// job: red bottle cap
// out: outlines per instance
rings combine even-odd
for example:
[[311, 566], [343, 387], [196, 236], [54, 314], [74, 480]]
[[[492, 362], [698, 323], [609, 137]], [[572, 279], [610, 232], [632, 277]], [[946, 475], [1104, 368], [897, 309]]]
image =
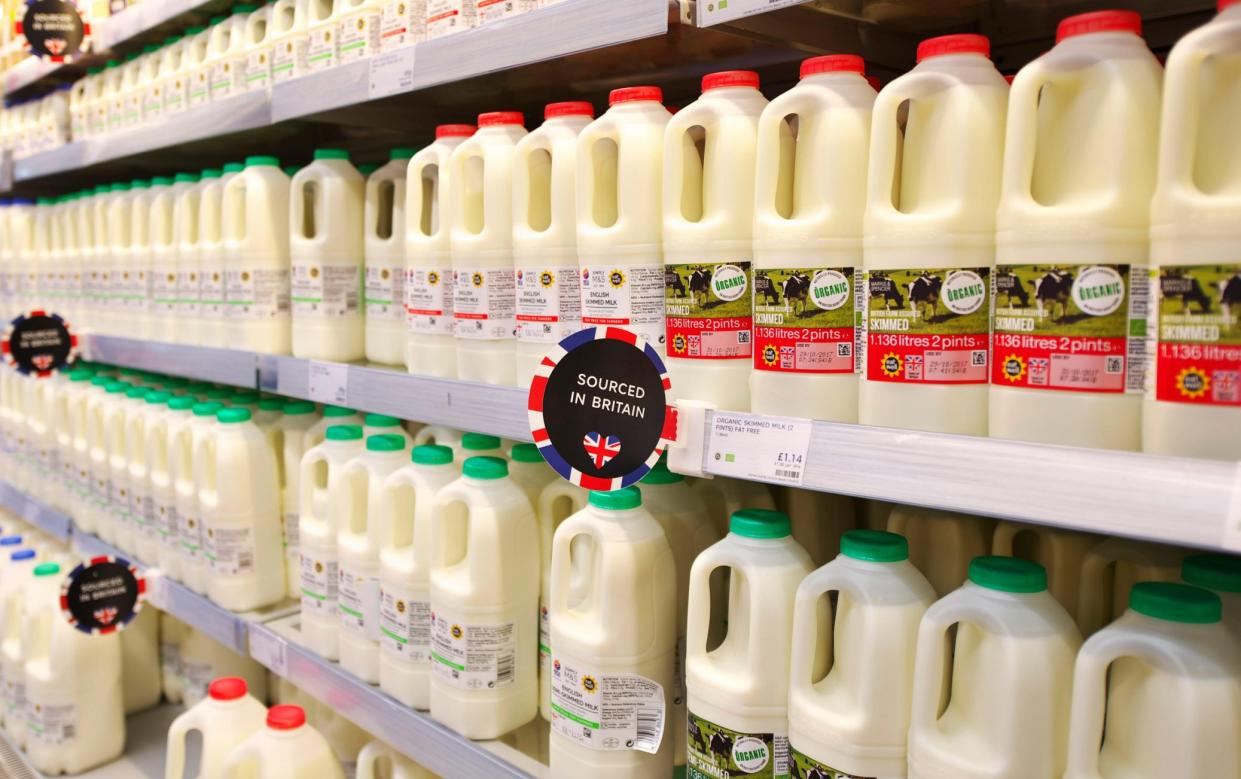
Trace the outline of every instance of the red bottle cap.
[[239, 699], [247, 694], [248, 690], [247, 682], [243, 679], [235, 677], [221, 677], [212, 681], [208, 688], [208, 694], [212, 699], [224, 701]]
[[299, 705], [276, 705], [269, 709], [267, 714], [266, 723], [269, 728], [277, 730], [291, 730], [303, 726], [306, 720], [305, 712]]
[[849, 72], [865, 75], [865, 62], [860, 56], [849, 54], [835, 54], [814, 57], [802, 61], [800, 69], [800, 77], [804, 78], [816, 74], [838, 72]]
[[445, 137], [468, 137], [473, 135], [476, 131], [475, 125], [469, 124], [445, 124], [436, 127], [435, 136], [437, 139]]
[[708, 74], [702, 78], [701, 87], [703, 92], [718, 88], [731, 87], [745, 87], [758, 88], [760, 83], [758, 74], [752, 71], [734, 70], [732, 71], [724, 71]]
[[990, 42], [986, 36], [975, 34], [955, 34], [936, 37], [924, 40], [918, 46], [916, 60], [920, 62], [935, 57], [956, 54], [977, 54], [990, 57]]
[[662, 102], [663, 96], [661, 87], [652, 86], [631, 86], [612, 90], [609, 95], [609, 106], [624, 102], [649, 101]]
[[581, 116], [594, 117], [594, 109], [591, 103], [584, 101], [567, 101], [548, 104], [545, 108], [544, 113], [544, 119], [546, 120], [558, 117], [571, 116]]
[[1241, 2], [1241, 0], [1218, 0], [1218, 11], [1222, 11]]
[[1073, 15], [1060, 21], [1057, 28], [1056, 41], [1058, 43], [1068, 38], [1082, 35], [1105, 32], [1129, 32], [1141, 37], [1142, 31], [1141, 15], [1137, 12], [1125, 10], [1107, 10]]
[[519, 126], [524, 124], [524, 116], [521, 112], [513, 111], [498, 111], [480, 114], [478, 118], [477, 124], [479, 128], [508, 125], [515, 125]]

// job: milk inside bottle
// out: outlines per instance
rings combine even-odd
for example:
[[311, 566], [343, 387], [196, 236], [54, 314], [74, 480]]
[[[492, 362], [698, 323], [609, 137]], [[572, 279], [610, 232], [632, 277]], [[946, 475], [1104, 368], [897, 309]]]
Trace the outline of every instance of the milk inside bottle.
[[256, 11], [256, 5], [239, 4], [232, 7], [230, 16], [211, 27], [209, 43], [209, 87], [212, 100], [218, 100], [239, 93], [245, 89], [246, 55], [247, 42], [246, 38], [247, 16]]
[[243, 35], [245, 50], [243, 64], [244, 91], [264, 90], [271, 86], [273, 42], [276, 35], [276, 31], [271, 19], [275, 4], [267, 4], [247, 16]]
[[169, 115], [182, 111], [187, 107], [188, 91], [188, 81], [185, 67], [187, 43], [186, 36], [191, 34], [193, 28], [189, 28], [184, 35], [176, 35], [166, 38], [160, 51], [161, 61], [159, 70], [160, 76], [159, 90], [162, 95], [162, 114]]
[[862, 226], [871, 113], [876, 94], [865, 79], [863, 58], [853, 55], [827, 55], [803, 61], [798, 85], [772, 101], [763, 111], [758, 126], [754, 216], [752, 289], [754, 313], [750, 411], [846, 422], [857, 420], [857, 377], [861, 367], [857, 323], [862, 311]]
[[145, 608], [134, 617], [120, 634], [121, 640], [123, 710], [126, 715], [147, 710], [157, 706], [161, 699], [161, 678], [159, 662], [159, 613], [153, 608]]
[[221, 776], [225, 779], [335, 779], [345, 779], [339, 762], [325, 738], [307, 723], [305, 711], [301, 707], [293, 705], [277, 705], [268, 710], [266, 717], [266, 727], [251, 736], [230, 752], [225, 760]]
[[986, 435], [989, 337], [989, 294], [994, 256], [995, 210], [999, 195], [1007, 84], [988, 58], [990, 41], [980, 35], [952, 35], [922, 41], [915, 69], [884, 86], [875, 103], [870, 144], [867, 203], [864, 218], [864, 303], [863, 378], [859, 385], [859, 421], [865, 424], [976, 435]]
[[971, 560], [990, 551], [994, 521], [979, 517], [964, 515], [912, 506], [895, 506], [889, 515], [886, 530], [905, 536], [909, 541], [912, 562], [930, 581], [939, 595], [943, 596], [954, 590], [966, 580]]
[[337, 37], [339, 49], [339, 60], [341, 64], [369, 57], [379, 52], [381, 28], [380, 20], [382, 8], [378, 0], [338, 0], [334, 13], [337, 19]]
[[578, 485], [556, 478], [543, 489], [534, 505], [538, 527], [540, 548], [539, 647], [539, 714], [544, 720], [551, 721], [551, 641], [550, 637], [551, 557], [555, 530], [569, 517], [586, 507], [589, 493]]
[[336, 8], [345, 0], [303, 0], [306, 12], [307, 39], [305, 61], [307, 73], [331, 69], [337, 65], [339, 57], [339, 42], [337, 37]]
[[[207, 339], [202, 313], [203, 290], [206, 286], [203, 277], [205, 253], [200, 221], [202, 214], [202, 196], [210, 184], [201, 182], [208, 172], [202, 175], [190, 173], [178, 173], [174, 190], [176, 197], [173, 210], [173, 237], [175, 264], [166, 270], [165, 285], [171, 284], [173, 301], [170, 320], [161, 320], [161, 326], [166, 321], [171, 328], [173, 341], [190, 344], [206, 343]], [[218, 247], [218, 229], [212, 233]]]
[[308, 3], [303, 0], [277, 0], [271, 6], [268, 37], [271, 42], [271, 79], [273, 84], [280, 83], [305, 74], [306, 70], [306, 52], [309, 39], [307, 28]]
[[557, 474], [546, 463], [535, 444], [521, 443], [513, 446], [509, 453], [510, 461], [509, 466], [510, 476], [526, 494], [533, 507], [537, 508], [540, 497], [546, 487], [553, 482], [558, 480]]
[[1181, 581], [1213, 591], [1222, 599], [1222, 622], [1241, 646], [1241, 559], [1233, 556], [1216, 554], [1200, 554], [1187, 557], [1183, 562], [1181, 572]]
[[180, 581], [180, 532], [176, 505], [175, 460], [177, 431], [183, 429], [192, 417], [192, 409], [196, 401], [187, 395], [168, 398], [165, 412], [155, 416], [147, 428], [147, 459], [158, 544], [156, 563], [163, 573]]
[[208, 566], [203, 547], [202, 518], [197, 478], [200, 467], [195, 461], [200, 451], [206, 454], [201, 444], [215, 434], [215, 416], [223, 407], [218, 401], [198, 403], [191, 407], [192, 416], [169, 429], [172, 463], [172, 474], [175, 495], [174, 499], [180, 551], [178, 566], [182, 583], [198, 594], [207, 591]]
[[[384, 776], [393, 779], [433, 779], [434, 775], [385, 743], [375, 740], [366, 744], [358, 755], [356, 779], [379, 779]], [[387, 763], [387, 773], [382, 772], [381, 766]]]
[[290, 185], [276, 158], [268, 156], [247, 157], [245, 169], [225, 183], [223, 195], [223, 234], [227, 335], [229, 347], [275, 354], [289, 353], [291, 339], [289, 287], [290, 270], [289, 205]]
[[127, 444], [130, 450], [131, 514], [134, 518], [133, 554], [141, 561], [149, 565], [157, 564], [160, 541], [160, 525], [155, 506], [153, 468], [160, 464], [166, 468], [167, 462], [157, 463], [150, 446], [151, 426], [158, 421], [162, 421], [172, 394], [159, 390], [149, 390], [143, 398], [146, 407], [129, 418]]
[[[199, 189], [198, 237], [195, 245], [182, 247], [178, 259], [180, 279], [185, 285], [178, 293], [178, 317], [182, 323], [199, 323], [196, 343], [207, 346], [224, 346], [229, 342], [226, 288], [223, 199], [224, 185], [245, 168], [240, 163], [225, 164], [224, 169], [207, 169], [201, 172], [201, 185]], [[191, 273], [197, 277], [200, 283], [195, 290], [190, 282]]]
[[408, 164], [414, 153], [413, 149], [397, 148], [389, 152], [389, 162], [368, 177], [365, 186], [364, 228], [365, 286], [365, 357], [369, 361], [392, 365], [403, 365], [405, 350], [405, 313], [404, 298], [406, 214], [406, 175]]
[[308, 401], [293, 400], [284, 403], [278, 424], [281, 430], [279, 460], [280, 469], [283, 542], [285, 555], [286, 589], [288, 597], [300, 598], [300, 464], [305, 454], [311, 447], [308, 433], [318, 420], [315, 404]]
[[24, 591], [35, 567], [39, 564], [35, 549], [20, 549], [8, 552], [9, 566], [0, 580], [0, 673], [3, 679], [0, 695], [3, 699], [3, 718], [5, 731], [11, 741], [20, 748], [24, 745], [26, 737], [25, 698], [25, 677], [23, 663], [22, 635], [26, 605]]
[[1123, 614], [1128, 606], [1128, 596], [1134, 584], [1143, 581], [1176, 582], [1179, 578], [1184, 552], [1176, 549], [1122, 538], [1109, 538], [1100, 542], [1088, 552], [1082, 564], [1076, 618], [1083, 635], [1088, 637]]
[[187, 29], [185, 35], [186, 42], [182, 60], [182, 69], [186, 78], [186, 106], [191, 108], [209, 102], [211, 97], [210, 88], [210, 41], [213, 27], [223, 21], [223, 17], [211, 17], [208, 27], [196, 26]]
[[1167, 58], [1156, 184], [1151, 209], [1150, 261], [1155, 295], [1147, 327], [1152, 363], [1148, 368], [1142, 423], [1144, 452], [1235, 460], [1241, 458], [1241, 444], [1233, 434], [1241, 414], [1241, 397], [1236, 378], [1241, 358], [1241, 269], [1234, 252], [1241, 235], [1235, 215], [1241, 200], [1241, 150], [1227, 141], [1241, 113], [1241, 92], [1237, 88], [1241, 64], [1241, 4], [1221, 0], [1219, 15], [1206, 25], [1183, 36]]
[[186, 742], [191, 731], [199, 731], [202, 741], [199, 777], [219, 777], [224, 760], [231, 751], [265, 726], [267, 708], [249, 694], [245, 680], [237, 677], [223, 677], [213, 680], [208, 688], [208, 697], [177, 717], [168, 729], [165, 772], [172, 777], [183, 777], [186, 760]]

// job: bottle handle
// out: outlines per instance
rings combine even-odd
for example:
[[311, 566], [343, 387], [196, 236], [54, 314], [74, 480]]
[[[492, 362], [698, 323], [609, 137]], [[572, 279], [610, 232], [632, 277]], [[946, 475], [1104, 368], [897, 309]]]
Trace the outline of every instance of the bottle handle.
[[358, 755], [356, 766], [356, 779], [375, 779], [378, 775], [376, 765], [379, 759], [387, 757], [395, 760], [395, 752], [391, 747], [379, 740], [372, 740], [363, 746]]
[[379, 502], [381, 514], [384, 518], [381, 528], [381, 547], [396, 546], [396, 528], [401, 515], [401, 506], [397, 498], [399, 488], [408, 487], [413, 495], [413, 501], [409, 508], [409, 520], [412, 524], [417, 507], [418, 497], [418, 484], [412, 467], [406, 466], [398, 469], [387, 476], [382, 484]]
[[165, 779], [183, 779], [185, 771], [186, 738], [189, 732], [199, 728], [197, 708], [193, 707], [177, 717], [169, 727], [166, 742]]
[[[1037, 140], [1037, 123], [1041, 90], [1053, 80], [1053, 73], [1038, 60], [1034, 60], [1021, 70], [1012, 83], [1009, 100], [1003, 161], [1001, 201], [1008, 206], [1028, 207], [1035, 204], [1032, 192]], [[1023, 136], [1032, 139], [1027, 144], [1018, 143], [1017, 139]]]
[[[918, 633], [915, 666], [915, 681], [911, 711], [911, 728], [937, 729], [943, 703], [948, 700], [949, 690], [944, 687], [948, 674], [946, 653], [947, 633], [952, 624], [969, 623], [986, 630], [994, 630], [1000, 626], [995, 615], [979, 607], [973, 599], [962, 593], [962, 599], [948, 602], [941, 600], [925, 612]], [[933, 685], [924, 682], [928, 679], [934, 679]]]
[[[741, 561], [731, 549], [721, 548], [718, 543], [700, 553], [692, 564], [688, 584], [688, 610], [686, 636], [686, 665], [692, 659], [696, 662], [712, 662], [706, 646], [711, 627], [712, 607], [711, 577], [718, 568], [730, 568], [730, 578], [740, 575]], [[753, 625], [746, 625], [752, 635], [756, 635]], [[728, 603], [729, 593], [723, 593], [724, 603]], [[691, 641], [690, 636], [699, 637], [702, 641]], [[727, 605], [723, 611], [727, 615]]]
[[619, 134], [614, 122], [605, 115], [585, 128], [578, 137], [576, 160], [575, 205], [579, 220], [589, 218], [591, 227], [595, 229], [604, 229], [594, 219], [595, 175], [593, 160], [596, 144], [604, 140], [611, 140], [617, 144]]
[[826, 630], [834, 630], [834, 612], [830, 599], [824, 600], [821, 596], [834, 590], [842, 592], [851, 591], [847, 578], [836, 575], [836, 567], [829, 563], [806, 577], [795, 591], [792, 643], [790, 661], [790, 689], [811, 690], [818, 672], [833, 665], [834, 659], [831, 653], [834, 643], [820, 641]]
[[951, 83], [950, 79], [938, 72], [914, 70], [887, 85], [879, 94], [874, 102], [868, 178], [867, 213], [881, 213], [888, 218], [900, 209], [892, 199], [897, 173], [897, 114], [902, 103], [919, 98]]

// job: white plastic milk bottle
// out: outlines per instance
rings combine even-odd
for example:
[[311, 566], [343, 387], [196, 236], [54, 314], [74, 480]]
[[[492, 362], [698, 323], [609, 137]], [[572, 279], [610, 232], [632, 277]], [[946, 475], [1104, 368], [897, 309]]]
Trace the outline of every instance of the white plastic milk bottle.
[[552, 683], [552, 725], [550, 763], [553, 776], [631, 777], [671, 775], [674, 740], [668, 732], [675, 663], [677, 606], [676, 573], [672, 551], [661, 526], [642, 506], [642, 495], [635, 486], [616, 491], [590, 493], [589, 505], [565, 521], [556, 531], [551, 568], [551, 628], [555, 674]]
[[529, 443], [520, 443], [512, 446], [509, 452], [509, 468], [510, 476], [517, 485], [525, 492], [533, 507], [537, 509], [540, 496], [548, 485], [559, 479], [555, 471], [551, 469], [543, 458], [536, 445]]
[[[361, 428], [364, 421], [362, 415], [353, 409], [338, 406], [324, 405], [322, 415], [306, 434], [309, 446], [316, 446], [326, 440], [326, 432], [328, 428], [338, 425], [355, 425]], [[359, 449], [365, 445], [359, 444]]]
[[909, 542], [912, 563], [929, 579], [939, 596], [943, 596], [956, 589], [966, 580], [970, 564], [973, 558], [990, 553], [994, 522], [988, 519], [913, 506], [898, 505], [894, 507], [889, 515], [886, 530], [905, 536]]
[[163, 99], [162, 112], [166, 117], [186, 110], [188, 97], [188, 80], [185, 68], [188, 43], [186, 39], [194, 28], [188, 28], [184, 35], [179, 34], [166, 38], [160, 52], [161, 62], [159, 67], [160, 79], [158, 87]]
[[990, 42], [980, 35], [949, 35], [923, 41], [918, 48], [918, 66], [885, 86], [876, 101], [872, 122], [864, 232], [863, 380], [859, 384], [859, 421], [864, 424], [975, 435], [986, 435], [989, 337], [989, 294], [994, 256], [995, 209], [998, 201], [1008, 85], [989, 59]]
[[342, 64], [369, 57], [379, 52], [381, 28], [381, 4], [376, 0], [337, 0], [334, 10], [334, 16], [337, 21], [336, 35], [338, 44], [338, 62]]
[[432, 514], [430, 538], [430, 577], [432, 664], [430, 707], [433, 718], [468, 738], [489, 739], [509, 732], [537, 717], [537, 668], [538, 542], [534, 512], [523, 492], [508, 478], [506, 461], [495, 457], [473, 457], [465, 461], [461, 477], [438, 492]]
[[159, 332], [154, 335], [160, 340], [176, 342], [175, 326], [176, 280], [175, 262], [178, 252], [175, 237], [175, 211], [177, 196], [185, 185], [174, 191], [172, 179], [152, 179], [166, 184], [153, 188], [151, 197], [148, 203], [149, 213], [147, 221], [148, 235], [146, 241], [148, 249], [144, 270], [146, 274], [146, 288], [148, 295], [146, 310], [147, 322], [139, 332], [144, 333], [151, 331], [151, 322], [159, 322]]
[[25, 704], [25, 677], [23, 663], [22, 634], [26, 604], [24, 589], [39, 561], [35, 549], [19, 549], [8, 553], [9, 565], [0, 581], [0, 675], [3, 681], [0, 691], [3, 701], [3, 716], [5, 731], [10, 741], [20, 748], [24, 746], [26, 735]]
[[388, 163], [378, 169], [367, 178], [365, 186], [364, 228], [364, 271], [365, 356], [368, 361], [391, 365], [404, 364], [406, 331], [404, 296], [405, 262], [406, 172], [415, 150], [404, 148], [390, 150]]
[[305, 4], [307, 37], [305, 63], [307, 72], [316, 72], [333, 68], [337, 65], [339, 57], [339, 42], [337, 38], [337, 26], [336, 7], [344, 0], [300, 0]]
[[230, 752], [251, 736], [264, 728], [267, 710], [263, 704], [248, 694], [246, 680], [236, 677], [224, 677], [213, 680], [208, 688], [208, 697], [177, 717], [168, 729], [165, 763], [165, 779], [181, 779], [184, 773], [186, 758], [186, 741], [191, 731], [200, 732], [202, 741], [198, 779], [220, 779], [223, 763]]
[[[908, 779], [928, 779], [951, 776], [957, 779], [1055, 779], [1064, 773], [1072, 667], [1082, 637], [1065, 610], [1047, 593], [1045, 571], [1038, 564], [1014, 558], [980, 557], [971, 562], [968, 583], [930, 607], [923, 618], [918, 635], [908, 747]], [[950, 650], [948, 632], [955, 624], [956, 634]]]
[[415, 154], [410, 160], [407, 169], [405, 193], [405, 280], [404, 285], [406, 324], [405, 364], [410, 373], [456, 378], [456, 346], [453, 334], [453, 301], [451, 247], [451, 224], [448, 213], [453, 201], [449, 191], [448, 162], [452, 151], [476, 131], [473, 125], [438, 125], [435, 141]]
[[1182, 564], [1181, 575], [1182, 581], [1214, 592], [1222, 599], [1222, 622], [1241, 647], [1241, 558], [1220, 554], [1200, 554], [1186, 557]]
[[543, 124], [520, 140], [514, 150], [513, 177], [513, 252], [516, 269], [517, 381], [520, 387], [528, 387], [537, 365], [555, 343], [581, 329], [581, 296], [576, 235], [575, 192], [576, 143], [579, 135], [595, 116], [590, 102], [574, 101], [546, 105]]
[[426, 0], [386, 0], [382, 5], [380, 21], [380, 50], [386, 52], [425, 40], [426, 36], [427, 8]]
[[271, 84], [281, 83], [305, 74], [306, 70], [306, 54], [309, 38], [307, 30], [307, 18], [308, 10], [306, 0], [277, 0], [271, 6], [268, 36], [271, 46]]
[[1134, 584], [1143, 581], [1175, 582], [1179, 580], [1184, 551], [1173, 548], [1122, 538], [1107, 538], [1090, 550], [1083, 561], [1078, 589], [1077, 622], [1084, 636], [1088, 637], [1123, 614], [1128, 607], [1128, 596]]
[[319, 421], [315, 404], [309, 401], [292, 400], [284, 403], [278, 425], [280, 429], [280, 449], [278, 456], [281, 462], [280, 472], [283, 540], [286, 572], [286, 595], [291, 598], [300, 599], [300, 473], [300, 463], [310, 447], [309, 430]]
[[200, 466], [194, 461], [200, 451], [205, 453], [203, 443], [215, 434], [216, 422], [215, 416], [223, 407], [218, 401], [198, 403], [191, 407], [191, 417], [175, 423], [169, 430], [178, 532], [180, 547], [179, 569], [182, 583], [195, 592], [205, 594], [207, 590], [208, 566], [203, 546], [202, 517], [197, 478]]
[[[380, 779], [384, 777], [391, 779], [434, 779], [434, 775], [390, 746], [376, 739], [366, 744], [358, 754], [356, 778], [361, 779]], [[381, 765], [386, 764], [388, 769], [386, 773], [381, 770]]]
[[194, 26], [187, 29], [185, 35], [185, 48], [182, 57], [182, 70], [185, 74], [186, 86], [186, 106], [192, 108], [209, 102], [211, 96], [210, 89], [210, 49], [211, 27], [223, 20], [222, 16], [209, 19], [209, 27]]
[[245, 87], [247, 16], [256, 11], [256, 5], [239, 4], [232, 7], [230, 14], [227, 18], [212, 26], [210, 30], [208, 62], [211, 100], [219, 100], [244, 91]]
[[477, 132], [454, 149], [449, 160], [450, 196], [450, 239], [453, 275], [453, 313], [457, 352], [457, 374], [460, 379], [505, 385], [515, 385], [515, 276], [513, 252], [512, 172], [514, 147], [526, 133], [521, 112], [499, 111], [479, 115]]
[[231, 163], [224, 166], [236, 170], [207, 169], [202, 171], [199, 191], [198, 238], [194, 245], [180, 246], [178, 260], [180, 279], [188, 282], [189, 274], [195, 274], [201, 282], [197, 289], [185, 288], [178, 292], [178, 332], [191, 327], [199, 332], [192, 341], [200, 345], [222, 347], [229, 343], [226, 292], [223, 198], [225, 184], [245, 167], [239, 164]]
[[266, 727], [248, 738], [229, 753], [223, 764], [222, 779], [344, 779], [344, 773], [331, 747], [321, 734], [307, 723], [305, 711], [299, 705], [276, 705], [267, 711]]
[[751, 287], [754, 311], [750, 411], [844, 422], [857, 421], [857, 382], [861, 367], [857, 323], [862, 311], [862, 226], [871, 117], [876, 92], [865, 79], [864, 60], [854, 54], [818, 56], [802, 62], [800, 83], [771, 102], [764, 110], [758, 125], [753, 238], [754, 264]]
[[1094, 635], [1082, 646], [1076, 662], [1069, 730], [1069, 755], [1065, 779], [1157, 778], [1174, 776], [1234, 779], [1241, 776], [1241, 751], [1235, 739], [1241, 728], [1241, 652], [1221, 622], [1221, 605], [1218, 595], [1190, 585], [1161, 582], [1142, 582], [1133, 587], [1129, 610], [1118, 620]]
[[566, 519], [586, 507], [589, 493], [580, 487], [557, 477], [543, 489], [534, 505], [538, 526], [540, 550], [539, 647], [539, 715], [546, 721], [551, 722], [551, 683], [552, 679], [550, 625], [551, 577], [551, 556], [555, 531]]
[[251, 695], [261, 701], [266, 701], [268, 692], [268, 671], [248, 656], [240, 654], [201, 631], [187, 627], [181, 642], [181, 663], [183, 696], [186, 706], [192, 706], [207, 698], [211, 681], [221, 677], [237, 677], [245, 679]]
[[125, 272], [132, 241], [132, 208], [131, 183], [113, 183], [106, 214], [109, 249], [107, 264], [110, 270], [108, 289], [107, 314], [105, 321], [106, 332], [119, 335], [135, 332], [130, 326], [125, 305], [127, 292]]
[[[219, 329], [222, 321], [218, 319], [209, 325], [202, 317], [203, 264], [202, 237], [199, 220], [202, 212], [202, 194], [210, 186], [211, 178], [205, 184], [200, 174], [178, 173], [175, 187], [176, 197], [173, 207], [173, 250], [174, 262], [163, 269], [166, 276], [165, 283], [172, 285], [171, 296], [173, 300], [169, 318], [159, 320], [161, 326], [170, 326], [174, 343], [198, 344], [206, 342], [204, 330], [211, 325]], [[218, 247], [219, 232], [217, 228], [213, 236]]]
[[1136, 450], [1140, 445], [1140, 420], [1146, 348], [1144, 333], [1148, 295], [1147, 249], [1149, 205], [1155, 177], [1162, 69], [1141, 36], [1141, 15], [1132, 11], [1098, 11], [1069, 17], [1059, 22], [1056, 47], [1021, 69], [1013, 84], [1009, 102], [1002, 188], [997, 217], [993, 352], [990, 397], [990, 435], [1058, 444]]
[[245, 169], [225, 183], [223, 196], [224, 260], [228, 325], [226, 329], [229, 347], [274, 354], [289, 353], [291, 341], [289, 301], [290, 260], [289, 247], [289, 179], [274, 156], [247, 157]]
[[143, 413], [136, 416], [138, 421], [131, 420], [129, 424], [131, 455], [130, 472], [132, 485], [142, 487], [136, 491], [132, 506], [139, 513], [134, 544], [134, 555], [146, 565], [157, 565], [161, 543], [162, 519], [157, 513], [154, 491], [156, 466], [165, 469], [160, 478], [168, 485], [166, 446], [162, 453], [164, 457], [160, 462], [151, 448], [152, 427], [158, 424], [166, 430], [168, 403], [172, 396], [168, 391], [150, 390], [145, 397], [146, 408]]
[[666, 344], [673, 391], [680, 397], [704, 401], [718, 408], [748, 411], [753, 296], [750, 289], [753, 249], [755, 159], [759, 117], [768, 103], [759, 90], [759, 75], [750, 71], [724, 71], [703, 76], [701, 97], [673, 116], [664, 135], [663, 226]]
[[992, 538], [991, 555], [1019, 557], [1039, 563], [1047, 570], [1049, 591], [1076, 621], [1083, 563], [1088, 554], [1101, 540], [1099, 536], [1046, 526], [1006, 522], [1000, 522], [996, 527]]
[[1234, 0], [1219, 0], [1220, 13], [1211, 22], [1181, 38], [1167, 58], [1156, 184], [1151, 209], [1150, 261], [1154, 295], [1147, 331], [1151, 350], [1142, 423], [1142, 450], [1154, 453], [1241, 460], [1241, 443], [1234, 434], [1241, 412], [1241, 395], [1236, 378], [1241, 356], [1241, 265], [1235, 255], [1241, 231], [1236, 215], [1241, 204], [1241, 150], [1229, 141], [1241, 112], [1241, 93], [1236, 88], [1241, 67], [1241, 5]]
[[162, 572], [176, 580], [181, 580], [180, 563], [181, 559], [174, 463], [176, 441], [174, 437], [176, 431], [184, 428], [192, 417], [192, 409], [195, 404], [194, 398], [182, 395], [168, 398], [165, 411], [154, 416], [147, 428], [147, 460], [158, 542], [155, 562]]
[[242, 61], [242, 91], [246, 92], [270, 89], [272, 81], [272, 68], [273, 40], [275, 36], [275, 28], [271, 22], [275, 3], [270, 3], [247, 15], [243, 34], [244, 46], [244, 55]]
[[315, 149], [313, 162], [299, 171], [292, 179], [289, 207], [292, 301], [292, 353], [295, 357], [346, 362], [360, 359], [365, 355], [362, 291], [364, 179], [349, 161], [348, 152], [337, 149]]
[[[817, 769], [822, 776], [903, 777], [906, 770], [906, 742], [913, 685], [915, 652], [920, 621], [937, 596], [927, 580], [909, 561], [908, 542], [900, 535], [872, 530], [850, 530], [841, 537], [841, 555], [805, 578], [797, 589], [793, 622], [789, 709], [790, 775], [805, 777]], [[834, 614], [827, 596], [837, 593]]]

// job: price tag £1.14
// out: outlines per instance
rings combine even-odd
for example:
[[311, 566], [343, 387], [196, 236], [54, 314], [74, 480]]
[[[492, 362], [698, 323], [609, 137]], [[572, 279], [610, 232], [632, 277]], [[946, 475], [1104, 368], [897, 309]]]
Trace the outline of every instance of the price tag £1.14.
[[708, 467], [713, 474], [751, 480], [758, 480], [800, 487], [803, 481], [812, 427], [810, 420], [788, 418], [759, 417], [716, 411], [712, 416], [708, 448]]

